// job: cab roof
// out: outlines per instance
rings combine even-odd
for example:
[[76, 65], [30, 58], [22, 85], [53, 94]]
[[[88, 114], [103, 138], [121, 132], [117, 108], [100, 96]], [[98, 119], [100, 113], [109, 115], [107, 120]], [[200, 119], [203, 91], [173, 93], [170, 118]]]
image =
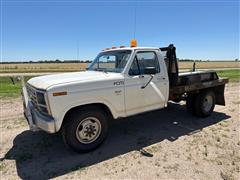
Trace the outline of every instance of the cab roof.
[[156, 50], [159, 50], [159, 48], [155, 47], [125, 47], [121, 48], [119, 47], [115, 47], [117, 48], [104, 49], [103, 52], [106, 52], [120, 50], [154, 50], [152, 49]]

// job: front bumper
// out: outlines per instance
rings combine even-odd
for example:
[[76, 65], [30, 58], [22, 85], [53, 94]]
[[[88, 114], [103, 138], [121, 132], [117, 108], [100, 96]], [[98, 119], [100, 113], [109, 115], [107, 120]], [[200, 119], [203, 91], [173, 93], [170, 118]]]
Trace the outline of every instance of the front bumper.
[[28, 122], [30, 130], [35, 131], [41, 129], [49, 133], [55, 133], [55, 126], [54, 119], [50, 116], [45, 115], [41, 113], [35, 108], [31, 102], [28, 97], [27, 91], [25, 86], [23, 86], [22, 91], [23, 101], [24, 111], [24, 115]]

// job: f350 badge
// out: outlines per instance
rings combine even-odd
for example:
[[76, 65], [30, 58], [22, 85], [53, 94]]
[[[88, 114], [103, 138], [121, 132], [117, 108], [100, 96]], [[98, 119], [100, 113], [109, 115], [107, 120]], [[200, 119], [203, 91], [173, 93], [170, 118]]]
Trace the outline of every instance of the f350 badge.
[[113, 85], [116, 86], [124, 85], [124, 81], [117, 81], [113, 82]]

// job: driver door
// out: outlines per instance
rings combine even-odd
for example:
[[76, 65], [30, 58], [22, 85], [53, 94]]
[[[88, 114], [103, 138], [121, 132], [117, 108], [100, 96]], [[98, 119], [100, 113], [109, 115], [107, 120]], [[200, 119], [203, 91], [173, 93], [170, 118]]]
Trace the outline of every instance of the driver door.
[[[156, 51], [137, 51], [127, 76], [125, 80], [125, 98], [126, 114], [129, 115], [137, 114], [143, 112], [152, 110], [162, 108], [164, 107], [168, 97], [167, 91], [168, 84], [168, 80], [165, 74], [161, 69], [158, 59]], [[156, 74], [153, 75], [153, 77], [150, 75], [145, 73], [144, 70], [147, 67], [156, 67]]]

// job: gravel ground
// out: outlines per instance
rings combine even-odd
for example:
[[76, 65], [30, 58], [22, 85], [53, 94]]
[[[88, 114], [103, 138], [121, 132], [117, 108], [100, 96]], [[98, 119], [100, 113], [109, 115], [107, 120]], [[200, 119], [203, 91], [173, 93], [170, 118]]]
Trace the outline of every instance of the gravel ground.
[[240, 84], [227, 84], [225, 95], [227, 106], [216, 106], [215, 111], [212, 116], [204, 119], [194, 117], [186, 113], [184, 104], [174, 104], [170, 103], [168, 108], [120, 120], [115, 121], [112, 125], [107, 139], [100, 148], [92, 152], [84, 154], [77, 154], [66, 148], [63, 143], [59, 134], [52, 135], [44, 132], [32, 132], [28, 130], [28, 126], [22, 115], [22, 103], [20, 98], [1, 101], [0, 128], [0, 179], [45, 179], [49, 178], [64, 179], [205, 179], [239, 179], [240, 163], [240, 141], [239, 137], [240, 123], [239, 119], [240, 91]]

